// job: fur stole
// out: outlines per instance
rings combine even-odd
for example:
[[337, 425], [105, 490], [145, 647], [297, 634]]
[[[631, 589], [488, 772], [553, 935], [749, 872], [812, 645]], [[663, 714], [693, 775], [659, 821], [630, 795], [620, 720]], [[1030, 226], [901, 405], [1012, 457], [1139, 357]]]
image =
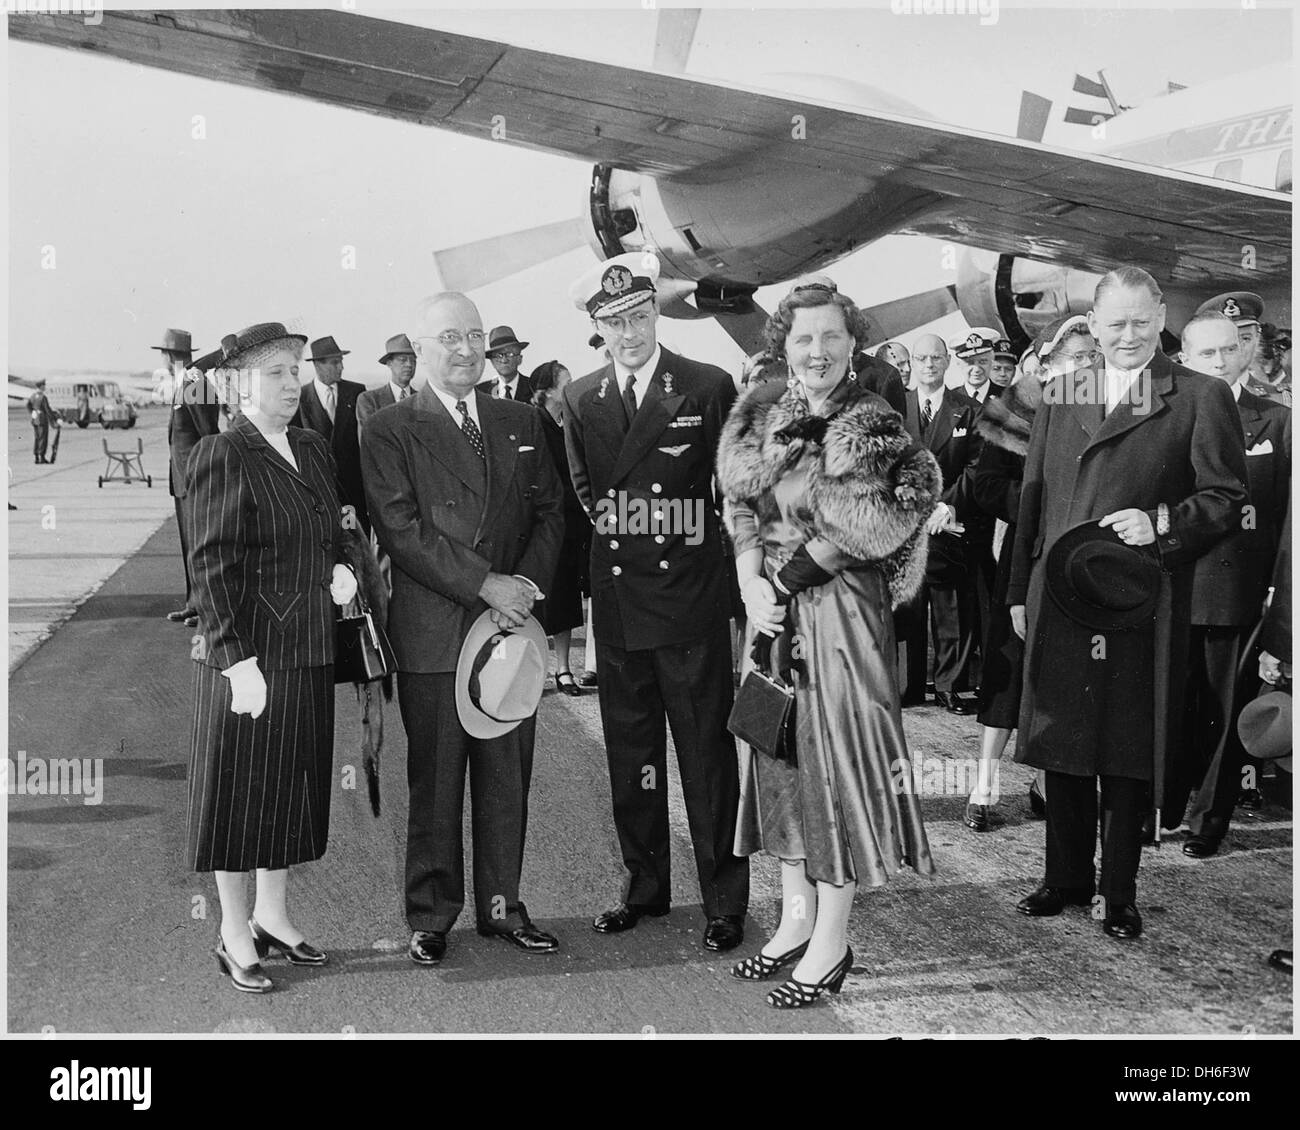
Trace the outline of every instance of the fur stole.
[[941, 474], [932, 453], [912, 441], [899, 415], [877, 397], [852, 389], [847, 404], [829, 420], [822, 436], [800, 434], [809, 413], [803, 401], [775, 382], [750, 390], [737, 401], [722, 432], [718, 452], [718, 479], [727, 500], [752, 506], [761, 518], [775, 514], [769, 495], [776, 483], [810, 451], [815, 454], [808, 471], [808, 508], [801, 517], [807, 537], [822, 536], [851, 557], [878, 564], [885, 573], [895, 608], [915, 596], [924, 578], [928, 546], [924, 525], [942, 491]]
[[1023, 457], [1027, 454], [1028, 442], [1037, 410], [1043, 399], [1043, 386], [1037, 379], [1021, 378], [1007, 386], [998, 397], [988, 399], [977, 422], [977, 430], [981, 438], [997, 447]]

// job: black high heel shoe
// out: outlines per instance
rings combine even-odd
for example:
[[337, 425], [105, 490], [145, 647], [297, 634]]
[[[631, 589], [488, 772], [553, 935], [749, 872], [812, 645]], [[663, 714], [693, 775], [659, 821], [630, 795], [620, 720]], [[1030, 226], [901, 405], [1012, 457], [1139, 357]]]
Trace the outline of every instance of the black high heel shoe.
[[804, 1007], [815, 1003], [824, 992], [839, 993], [845, 978], [852, 965], [853, 957], [851, 947], [848, 947], [843, 959], [832, 968], [828, 974], [815, 984], [808, 984], [792, 978], [767, 994], [767, 1003], [776, 1009], [792, 1009]]
[[555, 674], [557, 691], [570, 696], [578, 696], [582, 693], [578, 685], [573, 676], [571, 671], [562, 671]]
[[777, 957], [769, 957], [761, 952], [743, 960], [732, 967], [731, 975], [739, 979], [751, 981], [768, 979], [780, 969], [803, 956], [807, 949], [809, 943], [806, 941], [800, 945]]
[[221, 972], [230, 979], [234, 988], [242, 992], [262, 994], [272, 991], [274, 985], [270, 978], [266, 976], [258, 962], [244, 968], [235, 962], [226, 950], [223, 941], [219, 941], [213, 952]]
[[292, 946], [271, 935], [256, 923], [255, 919], [250, 917], [248, 924], [260, 960], [265, 958], [272, 949], [279, 950], [291, 964], [303, 966], [324, 966], [328, 961], [328, 955], [304, 941]]

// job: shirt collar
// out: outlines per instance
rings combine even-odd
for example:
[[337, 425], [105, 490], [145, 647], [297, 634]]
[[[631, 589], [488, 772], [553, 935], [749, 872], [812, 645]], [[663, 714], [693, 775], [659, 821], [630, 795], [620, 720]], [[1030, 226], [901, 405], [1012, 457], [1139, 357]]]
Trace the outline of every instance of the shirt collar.
[[498, 374], [497, 378], [498, 389], [503, 389], [512, 398], [514, 395], [518, 380], [519, 375], [517, 372], [514, 377], [507, 381]]
[[989, 386], [987, 382], [978, 388], [973, 388], [967, 384], [963, 387], [966, 395], [978, 402], [982, 403], [987, 395]]
[[338, 388], [337, 383], [332, 386], [325, 385], [318, 377], [313, 377], [313, 382], [318, 396], [323, 406], [325, 402], [329, 387], [335, 390], [334, 394], [335, 404], [337, 407], [338, 399], [337, 390]]
[[[402, 398], [402, 388], [394, 382], [390, 380], [389, 384], [392, 391], [395, 402], [400, 402]], [[407, 396], [413, 395], [408, 384], [407, 389]]]
[[1238, 379], [1238, 381], [1234, 382], [1230, 387], [1234, 400], [1239, 403], [1240, 395], [1244, 385], [1244, 381], [1242, 379]]
[[942, 385], [935, 392], [927, 394], [924, 390], [918, 387], [917, 391], [919, 403], [922, 408], [927, 403], [932, 404], [932, 412], [936, 415], [941, 404], [945, 389]]
[[[658, 367], [661, 355], [661, 348], [657, 343], [655, 350], [643, 365], [636, 370], [637, 374], [635, 384], [638, 405], [642, 403], [651, 378]], [[613, 362], [620, 392], [624, 386], [627, 375], [632, 371], [615, 359]]]
[[[462, 417], [459, 410], [456, 406], [458, 402], [456, 398], [430, 383], [429, 387], [434, 393], [444, 406], [458, 427], [462, 425]], [[477, 399], [472, 390], [464, 398], [469, 415], [475, 423], [482, 430], [477, 407]]]

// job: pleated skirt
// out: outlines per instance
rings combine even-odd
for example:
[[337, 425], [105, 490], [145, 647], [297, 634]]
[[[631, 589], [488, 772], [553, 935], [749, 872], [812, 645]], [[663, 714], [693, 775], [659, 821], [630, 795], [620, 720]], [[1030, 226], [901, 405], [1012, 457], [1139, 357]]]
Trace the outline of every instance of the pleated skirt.
[[258, 719], [231, 713], [231, 683], [216, 669], [196, 662], [187, 833], [187, 863], [190, 871], [244, 871], [256, 868], [278, 869], [320, 858], [325, 852], [328, 832], [333, 752], [334, 714], [333, 666], [266, 671], [267, 707]]
[[791, 608], [807, 674], [795, 677], [797, 768], [768, 757], [740, 743], [741, 793], [735, 852], [744, 856], [761, 849], [786, 861], [804, 860], [809, 879], [841, 886], [852, 880], [863, 886], [881, 886], [905, 866], [927, 876], [935, 870], [922, 819], [902, 725], [892, 611], [887, 583], [877, 569], [843, 572], [832, 582], [798, 596]]

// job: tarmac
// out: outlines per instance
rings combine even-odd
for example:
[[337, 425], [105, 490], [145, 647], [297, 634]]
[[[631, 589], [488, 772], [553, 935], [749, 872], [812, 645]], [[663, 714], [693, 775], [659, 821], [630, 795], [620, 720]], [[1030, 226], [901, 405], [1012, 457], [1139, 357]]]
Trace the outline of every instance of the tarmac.
[[[212, 958], [219, 909], [211, 876], [185, 872], [183, 850], [191, 713], [190, 630], [163, 619], [183, 593], [178, 544], [166, 483], [165, 415], [146, 412], [135, 432], [66, 431], [56, 467], [32, 467], [26, 418], [11, 413], [10, 611], [9, 758], [28, 766], [63, 758], [102, 760], [102, 802], [81, 793], [9, 795], [7, 835], [7, 1031], [57, 1033], [614, 1033], [648, 1037], [690, 1033], [931, 1035], [1159, 1034], [1265, 1036], [1292, 1032], [1292, 980], [1264, 964], [1269, 950], [1292, 944], [1292, 826], [1289, 808], [1238, 813], [1221, 854], [1200, 862], [1181, 854], [1181, 832], [1144, 856], [1138, 895], [1147, 933], [1128, 944], [1107, 938], [1085, 908], [1038, 921], [1016, 915], [1013, 904], [1041, 878], [1044, 834], [1024, 800], [1030, 773], [1003, 757], [1003, 826], [980, 836], [962, 825], [970, 762], [979, 749], [976, 722], [924, 706], [904, 714], [911, 755], [923, 768], [922, 808], [938, 871], [930, 880], [906, 873], [883, 888], [859, 891], [849, 929], [856, 962], [842, 994], [810, 1009], [779, 1013], [763, 1003], [764, 986], [731, 979], [730, 964], [757, 949], [779, 916], [775, 862], [755, 856], [746, 943], [731, 955], [713, 955], [699, 944], [703, 923], [676, 767], [670, 771], [674, 910], [609, 938], [590, 929], [591, 916], [618, 900], [623, 872], [615, 839], [596, 696], [545, 695], [540, 708], [522, 892], [534, 920], [561, 938], [559, 953], [533, 956], [475, 934], [468, 904], [440, 968], [417, 968], [408, 959], [400, 889], [406, 807], [405, 740], [395, 703], [386, 707], [381, 815], [371, 816], [360, 770], [358, 713], [352, 688], [339, 688], [330, 842], [324, 859], [293, 870], [290, 901], [297, 925], [332, 958], [321, 970], [266, 963], [277, 989], [262, 998], [233, 992]], [[95, 484], [104, 460], [99, 441], [130, 448], [139, 434], [154, 484]], [[54, 506], [55, 528], [41, 527], [45, 506]], [[574, 641], [574, 668], [581, 668], [582, 635]]]

